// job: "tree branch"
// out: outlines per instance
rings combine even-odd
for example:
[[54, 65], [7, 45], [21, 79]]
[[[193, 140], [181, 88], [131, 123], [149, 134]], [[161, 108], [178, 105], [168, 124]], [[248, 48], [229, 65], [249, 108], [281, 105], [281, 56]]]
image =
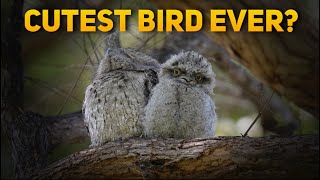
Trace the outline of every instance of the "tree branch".
[[27, 178], [32, 173], [46, 166], [47, 164], [47, 135], [45, 122], [41, 120], [41, 116], [23, 111], [23, 65], [21, 55], [21, 45], [20, 41], [23, 18], [22, 12], [23, 8], [23, 1], [19, 0], [15, 0], [13, 1], [7, 1], [3, 4], [7, 6], [5, 9], [9, 9], [9, 13], [8, 17], [4, 17], [5, 21], [3, 34], [1, 44], [1, 76], [1, 127], [5, 132], [10, 142], [11, 152], [15, 167], [16, 178]]
[[47, 117], [46, 119], [47, 123], [47, 127], [49, 144], [50, 149], [59, 144], [60, 144], [82, 143], [89, 140], [88, 134], [84, 124], [82, 112], [77, 112], [73, 113], [72, 113], [59, 116], [55, 116]]
[[248, 179], [253, 178], [257, 179], [288, 178], [318, 178], [319, 158], [319, 135], [306, 135], [286, 138], [282, 137], [272, 137], [252, 138], [244, 137], [220, 137], [208, 139], [176, 140], [178, 139], [154, 139], [150, 140], [140, 139], [130, 139], [123, 142], [110, 142], [96, 149], [90, 149], [76, 153], [67, 157], [60, 161], [51, 165], [32, 177], [36, 179], [80, 178], [91, 179], [113, 178], [134, 179], [150, 178], [169, 179], [197, 179], [202, 178], [213, 179], [217, 178], [238, 179]]

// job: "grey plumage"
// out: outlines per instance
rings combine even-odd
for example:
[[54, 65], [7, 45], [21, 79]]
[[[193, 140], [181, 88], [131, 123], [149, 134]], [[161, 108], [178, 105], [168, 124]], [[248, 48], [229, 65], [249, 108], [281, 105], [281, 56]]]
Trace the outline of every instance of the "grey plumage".
[[215, 111], [215, 105], [210, 96], [214, 87], [215, 79], [215, 75], [212, 70], [210, 63], [208, 63], [207, 59], [195, 52], [191, 51], [184, 51], [176, 55], [172, 56], [168, 61], [163, 64], [159, 76], [159, 83], [152, 89], [150, 98], [145, 108], [144, 127], [146, 137], [152, 137], [175, 138], [191, 138], [210, 137], [214, 136], [215, 130], [215, 126], [217, 117]]
[[112, 47], [108, 49], [104, 58], [100, 63], [93, 81], [86, 89], [83, 107], [84, 121], [88, 129], [91, 140], [91, 147], [99, 146], [109, 141], [136, 136], [142, 135], [143, 131], [141, 119], [143, 114], [143, 109], [147, 102], [150, 90], [157, 82], [156, 73], [158, 70], [159, 66], [157, 61], [151, 57], [131, 49], [125, 49]]

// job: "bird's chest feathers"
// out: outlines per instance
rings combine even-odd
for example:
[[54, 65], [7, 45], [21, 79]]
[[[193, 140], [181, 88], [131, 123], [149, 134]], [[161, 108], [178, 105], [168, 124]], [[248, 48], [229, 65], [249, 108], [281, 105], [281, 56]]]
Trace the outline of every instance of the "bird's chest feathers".
[[203, 109], [207, 104], [210, 99], [210, 97], [203, 89], [196, 87], [189, 86], [184, 84], [167, 81], [166, 81], [158, 83], [158, 89], [157, 87], [158, 92], [156, 93], [160, 94], [163, 103], [161, 104], [165, 105], [172, 104], [176, 105], [175, 107], [180, 109], [182, 111], [186, 110], [187, 111], [192, 111], [192, 112]]

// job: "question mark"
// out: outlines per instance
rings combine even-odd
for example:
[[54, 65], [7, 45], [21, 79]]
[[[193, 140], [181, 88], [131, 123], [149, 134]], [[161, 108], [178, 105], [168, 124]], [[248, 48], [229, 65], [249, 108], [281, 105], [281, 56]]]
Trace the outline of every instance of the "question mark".
[[292, 32], [293, 31], [293, 27], [292, 27], [294, 22], [296, 22], [298, 18], [298, 14], [295, 10], [291, 9], [290, 9], [286, 11], [285, 14], [287, 16], [291, 16], [291, 18], [288, 18], [287, 21], [288, 26], [287, 30], [288, 32]]

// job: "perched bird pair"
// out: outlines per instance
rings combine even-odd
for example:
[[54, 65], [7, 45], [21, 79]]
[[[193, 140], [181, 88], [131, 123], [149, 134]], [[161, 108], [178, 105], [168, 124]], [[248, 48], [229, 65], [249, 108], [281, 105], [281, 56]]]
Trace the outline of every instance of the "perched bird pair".
[[101, 61], [93, 81], [86, 89], [83, 107], [84, 120], [85, 124], [88, 129], [91, 140], [91, 147], [99, 146], [107, 142], [132, 137], [138, 137], [142, 135], [152, 138], [191, 138], [214, 137], [216, 120], [215, 105], [210, 96], [214, 87], [215, 77], [210, 64], [207, 59], [195, 52], [191, 51], [185, 51], [173, 56], [162, 65], [156, 60], [149, 56], [131, 49], [127, 49], [116, 47], [112, 47], [107, 50], [105, 57]]

